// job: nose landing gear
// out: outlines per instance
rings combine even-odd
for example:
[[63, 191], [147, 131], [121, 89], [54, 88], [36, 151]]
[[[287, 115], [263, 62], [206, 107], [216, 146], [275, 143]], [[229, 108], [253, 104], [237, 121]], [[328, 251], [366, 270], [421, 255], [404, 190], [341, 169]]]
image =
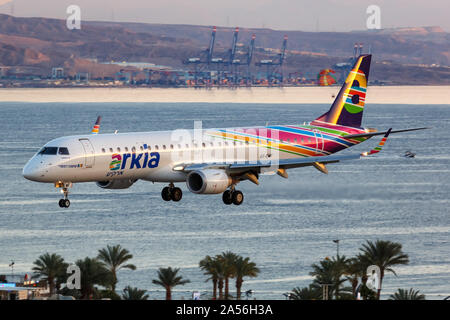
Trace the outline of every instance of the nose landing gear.
[[180, 188], [176, 187], [175, 187], [173, 183], [170, 183], [168, 187], [164, 187], [161, 193], [162, 199], [166, 201], [170, 201], [171, 200], [177, 202], [181, 200], [182, 198], [182, 191]]
[[72, 187], [72, 183], [70, 182], [57, 182], [56, 184], [55, 182], [55, 187], [61, 189], [61, 193], [63, 193], [64, 197], [64, 198], [59, 200], [59, 206], [62, 208], [68, 208], [70, 205], [70, 200], [68, 199], [68, 195], [69, 193], [68, 188]]

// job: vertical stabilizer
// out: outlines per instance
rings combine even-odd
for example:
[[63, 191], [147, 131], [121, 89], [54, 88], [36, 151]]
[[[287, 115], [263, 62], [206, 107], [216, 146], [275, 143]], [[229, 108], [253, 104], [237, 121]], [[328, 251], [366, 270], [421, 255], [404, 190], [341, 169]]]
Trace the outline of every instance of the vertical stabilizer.
[[365, 102], [371, 59], [371, 55], [360, 55], [357, 59], [340, 91], [332, 105], [329, 111], [315, 120], [333, 124], [360, 128], [361, 124]]

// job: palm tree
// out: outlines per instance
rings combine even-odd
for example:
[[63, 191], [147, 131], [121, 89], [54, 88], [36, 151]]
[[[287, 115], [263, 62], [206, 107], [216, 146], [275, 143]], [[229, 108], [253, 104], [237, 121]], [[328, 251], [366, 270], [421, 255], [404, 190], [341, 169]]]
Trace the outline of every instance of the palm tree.
[[204, 259], [199, 262], [199, 267], [204, 271], [204, 275], [209, 275], [209, 277], [206, 281], [212, 280], [213, 284], [213, 300], [217, 300], [217, 287], [219, 279], [219, 278], [223, 278], [221, 272], [221, 267], [218, 265], [221, 263], [214, 258], [209, 257], [211, 256], [206, 256]]
[[301, 288], [297, 287], [292, 290], [289, 294], [289, 299], [292, 300], [318, 300], [321, 298], [321, 294], [320, 290], [318, 290], [311, 285], [307, 287]]
[[223, 274], [225, 282], [225, 299], [229, 299], [229, 278], [233, 278], [235, 275], [235, 264], [238, 258], [240, 258], [239, 256], [230, 251], [227, 251], [222, 253], [221, 255], [217, 257], [223, 264], [224, 270], [224, 274]]
[[55, 290], [55, 281], [59, 282], [58, 279], [64, 278], [68, 265], [61, 256], [54, 253], [50, 254], [47, 252], [39, 257], [33, 264], [35, 265], [32, 269], [36, 274], [36, 276], [41, 278], [47, 282], [50, 290], [50, 295], [53, 295]]
[[100, 285], [104, 287], [111, 286], [113, 282], [113, 278], [111, 273], [105, 266], [102, 262], [95, 258], [86, 257], [84, 260], [77, 260], [76, 265], [80, 268], [81, 276], [81, 299], [88, 299], [92, 298], [95, 291], [95, 285]]
[[363, 253], [358, 255], [358, 259], [366, 266], [375, 265], [379, 267], [380, 271], [379, 288], [377, 292], [377, 299], [380, 299], [381, 289], [383, 279], [386, 271], [392, 272], [396, 277], [396, 274], [392, 267], [398, 265], [405, 265], [409, 263], [409, 259], [408, 255], [403, 253], [402, 249], [402, 245], [399, 243], [395, 243], [390, 241], [376, 240], [376, 242], [367, 241], [367, 243], [362, 245], [360, 249]]
[[365, 274], [367, 266], [364, 265], [359, 259], [354, 257], [355, 258], [350, 258], [345, 265], [344, 274], [345, 275], [347, 280], [351, 283], [352, 289], [352, 293], [353, 297], [356, 297], [356, 291], [358, 286], [359, 280], [359, 278], [363, 279], [362, 278]]
[[409, 291], [406, 289], [398, 289], [398, 291], [391, 295], [390, 296], [389, 300], [425, 300], [425, 295], [419, 293], [419, 290], [416, 291], [411, 288], [410, 287]]
[[133, 270], [136, 270], [136, 266], [132, 264], [124, 264], [129, 260], [133, 258], [133, 254], [130, 254], [128, 250], [123, 248], [119, 245], [113, 246], [108, 245], [107, 248], [101, 249], [98, 254], [97, 258], [105, 264], [105, 265], [110, 271], [112, 275], [113, 279], [111, 286], [111, 290], [115, 292], [116, 285], [118, 281], [117, 278], [117, 273], [120, 269], [125, 268]]
[[183, 285], [190, 282], [190, 280], [184, 280], [183, 281], [182, 276], [177, 276], [177, 274], [179, 270], [179, 268], [171, 269], [173, 268], [170, 267], [166, 268], [159, 268], [158, 273], [158, 280], [153, 280], [152, 282], [165, 288], [166, 290], [166, 300], [171, 300], [171, 294], [172, 288], [178, 285]]
[[148, 300], [149, 296], [146, 294], [146, 290], [144, 290], [136, 288], [129, 286], [128, 286], [124, 288], [124, 292], [122, 295], [122, 299], [125, 300]]
[[234, 266], [235, 270], [236, 286], [236, 299], [240, 300], [241, 296], [241, 288], [244, 281], [243, 277], [256, 277], [260, 271], [256, 266], [255, 262], [250, 262], [250, 258], [248, 257], [244, 258], [240, 256], [236, 259]]
[[337, 258], [333, 257], [332, 259], [327, 258], [323, 260], [318, 264], [312, 264], [313, 271], [309, 274], [315, 277], [312, 286], [316, 289], [321, 289], [323, 284], [330, 285], [329, 290], [329, 296], [335, 296], [335, 300], [339, 298], [339, 293], [341, 285], [347, 280], [341, 276], [344, 274], [345, 266], [348, 260], [343, 256], [338, 256]]

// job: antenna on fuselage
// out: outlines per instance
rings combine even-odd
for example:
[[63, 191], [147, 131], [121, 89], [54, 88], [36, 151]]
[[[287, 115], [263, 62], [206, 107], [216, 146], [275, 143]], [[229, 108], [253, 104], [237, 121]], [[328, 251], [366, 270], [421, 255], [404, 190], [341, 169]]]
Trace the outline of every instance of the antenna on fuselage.
[[94, 134], [98, 134], [100, 128], [101, 116], [98, 116], [93, 128], [91, 133]]

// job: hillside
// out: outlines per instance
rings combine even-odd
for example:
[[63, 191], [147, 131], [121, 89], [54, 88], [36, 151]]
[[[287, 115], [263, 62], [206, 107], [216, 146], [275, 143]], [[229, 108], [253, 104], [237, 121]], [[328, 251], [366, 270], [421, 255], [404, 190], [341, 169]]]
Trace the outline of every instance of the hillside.
[[[93, 77], [113, 76], [121, 68], [114, 65], [104, 65], [96, 62], [121, 61], [146, 62], [178, 68], [187, 68], [181, 63], [185, 58], [198, 56], [208, 45], [212, 27], [204, 26], [148, 24], [140, 23], [82, 22], [82, 30], [67, 30], [65, 20], [41, 18], [22, 18], [5, 15], [0, 15], [0, 66], [25, 68], [29, 73], [45, 75], [49, 75], [53, 66], [64, 66], [66, 74], [73, 74], [77, 72], [90, 72]], [[437, 27], [419, 28], [388, 29], [375, 32], [307, 32], [240, 28], [239, 41], [242, 45], [241, 54], [245, 53], [251, 34], [256, 34], [256, 45], [255, 60], [271, 58], [276, 54], [262, 50], [265, 48], [279, 49], [284, 35], [288, 35], [288, 51], [284, 72], [317, 73], [320, 69], [332, 67], [335, 63], [347, 61], [353, 53], [354, 42], [362, 42], [374, 55], [374, 64], [370, 79], [399, 84], [450, 84], [450, 35]], [[234, 28], [217, 27], [215, 57], [224, 56], [230, 46]]]

